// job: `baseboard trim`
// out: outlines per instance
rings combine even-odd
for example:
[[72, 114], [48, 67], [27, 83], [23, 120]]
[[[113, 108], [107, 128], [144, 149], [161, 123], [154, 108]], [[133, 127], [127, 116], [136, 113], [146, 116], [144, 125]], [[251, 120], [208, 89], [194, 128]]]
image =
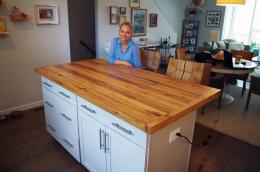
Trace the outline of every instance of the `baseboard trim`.
[[37, 101], [30, 103], [18, 106], [13, 107], [8, 109], [2, 110], [0, 110], [0, 115], [7, 115], [15, 111], [22, 111], [30, 109], [44, 105], [43, 104], [43, 100], [38, 100], [40, 101]]

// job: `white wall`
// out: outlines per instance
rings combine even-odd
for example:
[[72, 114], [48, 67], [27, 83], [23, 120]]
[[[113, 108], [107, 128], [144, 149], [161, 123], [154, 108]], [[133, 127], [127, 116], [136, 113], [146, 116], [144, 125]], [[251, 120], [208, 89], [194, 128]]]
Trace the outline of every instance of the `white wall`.
[[[34, 73], [34, 68], [37, 66], [41, 66], [49, 64], [54, 64], [68, 62], [70, 61], [70, 54], [69, 37], [68, 22], [67, 1], [65, 0], [5, 0], [5, 5], [0, 8], [0, 16], [5, 18], [7, 22], [7, 28], [11, 35], [0, 39], [0, 113], [7, 112], [14, 110], [20, 110], [30, 106], [34, 106], [40, 103], [41, 95], [40, 76]], [[33, 17], [33, 4], [55, 4], [59, 6], [60, 21], [60, 25], [35, 25]], [[30, 20], [23, 22], [13, 22], [9, 20], [9, 15], [11, 7], [15, 5], [19, 7], [19, 8], [30, 16]]]
[[[127, 21], [131, 21], [131, 10], [128, 4], [129, 0], [97, 0], [96, 9], [97, 9], [96, 24], [96, 45], [97, 57], [106, 59], [107, 58], [107, 54], [105, 51], [105, 45], [106, 43], [111, 41], [113, 38], [118, 36], [118, 33], [119, 25], [110, 25], [109, 22], [109, 6], [127, 7]], [[154, 1], [155, 0], [141, 0], [141, 8], [143, 9], [147, 9], [147, 32], [146, 37], [151, 40], [156, 42], [160, 42], [159, 41], [161, 37], [165, 38], [169, 36], [171, 37], [171, 42], [176, 43], [177, 36], [176, 32], [167, 21], [162, 14], [159, 8]], [[149, 27], [149, 14], [152, 13], [157, 13], [158, 15], [158, 20], [157, 27], [153, 28], [154, 27]], [[137, 37], [133, 39], [136, 41], [140, 37]]]
[[189, 0], [153, 0], [156, 2], [160, 9], [163, 15], [166, 19], [172, 28], [177, 34], [177, 43], [181, 43], [182, 25], [182, 23], [185, 18], [185, 11], [186, 7], [192, 2]]

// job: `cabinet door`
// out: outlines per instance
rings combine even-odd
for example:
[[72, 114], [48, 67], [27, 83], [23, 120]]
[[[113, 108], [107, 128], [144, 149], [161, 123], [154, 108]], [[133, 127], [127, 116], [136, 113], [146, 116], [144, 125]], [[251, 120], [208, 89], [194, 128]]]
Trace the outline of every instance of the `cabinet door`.
[[81, 163], [86, 167], [92, 172], [106, 172], [106, 154], [104, 153], [105, 129], [104, 125], [100, 123], [86, 114], [79, 110], [78, 112], [79, 118], [79, 126], [80, 138], [81, 158]]
[[109, 150], [106, 150], [107, 154], [107, 162], [108, 172], [144, 172], [145, 170], [145, 159], [146, 153], [145, 155], [145, 150], [136, 144], [132, 142], [126, 138], [120, 135], [114, 131], [109, 128], [106, 128], [106, 133], [109, 133], [108, 134], [105, 140], [106, 140], [106, 148]]

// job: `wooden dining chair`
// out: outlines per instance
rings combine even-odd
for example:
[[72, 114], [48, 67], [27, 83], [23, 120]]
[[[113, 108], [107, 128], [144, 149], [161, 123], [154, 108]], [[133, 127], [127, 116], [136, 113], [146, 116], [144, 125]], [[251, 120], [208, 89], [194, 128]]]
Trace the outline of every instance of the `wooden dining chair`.
[[167, 72], [166, 74], [171, 76], [176, 79], [185, 80], [195, 83], [206, 85], [210, 84], [209, 83], [209, 80], [211, 68], [211, 65], [207, 63], [200, 63], [192, 61], [181, 60], [172, 58], [170, 58], [169, 61], [168, 65]]
[[143, 64], [144, 69], [149, 70], [156, 72], [158, 71], [161, 59], [161, 55], [160, 51], [155, 50], [151, 49], [141, 49], [140, 51], [140, 55], [142, 66]]
[[255, 75], [251, 75], [250, 77], [251, 79], [250, 83], [250, 87], [248, 93], [246, 105], [245, 111], [246, 110], [247, 112], [249, 104], [252, 92], [254, 94], [260, 95], [260, 76]]
[[176, 57], [176, 58], [182, 60], [186, 60], [186, 49], [183, 45], [182, 47], [176, 47], [176, 53], [175, 51]]
[[[211, 70], [211, 65], [207, 63], [200, 63], [192, 61], [170, 58], [169, 61], [168, 65], [167, 72], [166, 74], [174, 78], [174, 79], [185, 80], [190, 82], [195, 83], [206, 85], [209, 85], [209, 82]], [[205, 110], [205, 106], [203, 107], [202, 108], [202, 114], [203, 114]]]

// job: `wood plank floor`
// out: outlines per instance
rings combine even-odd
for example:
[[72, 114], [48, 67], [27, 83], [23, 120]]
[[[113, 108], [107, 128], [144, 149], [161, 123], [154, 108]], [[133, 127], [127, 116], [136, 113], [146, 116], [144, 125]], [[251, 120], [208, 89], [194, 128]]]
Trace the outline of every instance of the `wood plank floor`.
[[[30, 110], [23, 112], [22, 116], [14, 118], [4, 121], [0, 121], [0, 172], [18, 172], [23, 171], [30, 172], [32, 171], [43, 172], [51, 171], [86, 172], [87, 170], [69, 155], [45, 130], [44, 116], [43, 109], [38, 110]], [[192, 147], [189, 168], [189, 172], [260, 172], [260, 149], [222, 134], [212, 131], [200, 125], [195, 125], [194, 142], [201, 144], [207, 137], [208, 134], [212, 134], [212, 139], [207, 139], [209, 143], [206, 147]]]

